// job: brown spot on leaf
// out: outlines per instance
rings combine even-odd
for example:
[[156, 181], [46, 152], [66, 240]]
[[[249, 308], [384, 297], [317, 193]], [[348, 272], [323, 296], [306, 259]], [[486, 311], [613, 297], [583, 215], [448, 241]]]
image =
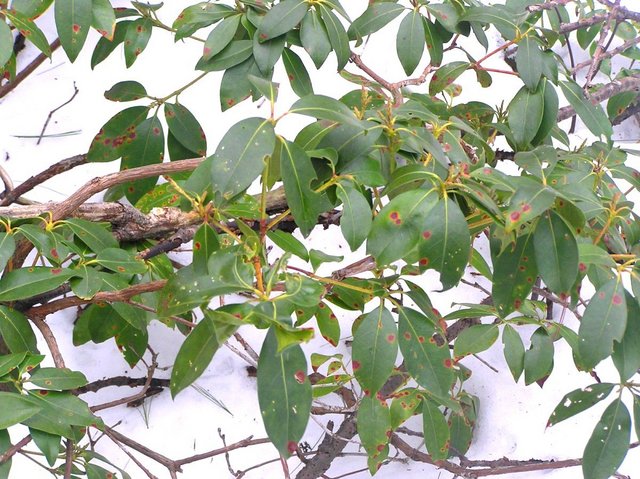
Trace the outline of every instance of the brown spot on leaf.
[[304, 372], [302, 370], [298, 370], [294, 375], [294, 376], [296, 380], [299, 384], [303, 384], [305, 380], [306, 376]]

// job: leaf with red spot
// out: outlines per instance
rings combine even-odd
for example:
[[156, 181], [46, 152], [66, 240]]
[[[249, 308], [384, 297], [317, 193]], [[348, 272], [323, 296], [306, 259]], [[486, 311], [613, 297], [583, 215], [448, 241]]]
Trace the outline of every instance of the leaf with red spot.
[[380, 306], [365, 316], [354, 334], [352, 349], [354, 375], [365, 391], [368, 391], [373, 396], [380, 390], [392, 372], [398, 351], [397, 330], [395, 322], [390, 312], [386, 309]]
[[165, 102], [164, 106], [165, 118], [170, 132], [183, 146], [197, 155], [202, 156], [206, 155], [206, 137], [200, 124], [194, 115], [183, 105], [179, 103], [174, 104]]
[[37, 25], [24, 14], [11, 8], [10, 10], [4, 10], [3, 13], [22, 35], [42, 52], [47, 56], [51, 56], [51, 49], [46, 37]]
[[362, 398], [359, 405], [357, 415], [357, 430], [362, 444], [369, 456], [368, 464], [370, 472], [373, 474], [377, 471], [379, 464], [387, 458], [389, 449], [388, 444], [391, 434], [391, 419], [389, 409], [384, 401], [379, 400], [373, 393]]
[[333, 346], [337, 346], [341, 334], [340, 325], [336, 316], [329, 306], [327, 302], [321, 302], [318, 307], [315, 313], [316, 320], [322, 336], [327, 341]]
[[595, 367], [598, 363], [612, 354], [615, 341], [621, 342], [625, 332], [627, 323], [627, 312], [625, 292], [620, 276], [605, 283], [592, 297], [582, 317], [578, 333], [579, 339], [578, 352], [582, 365], [589, 370]]
[[373, 255], [378, 265], [387, 265], [405, 256], [413, 250], [419, 242], [423, 227], [426, 223], [425, 218], [438, 201], [438, 194], [435, 188], [427, 190], [419, 189], [405, 192], [392, 199], [378, 214], [374, 219], [367, 241], [367, 253]]
[[133, 21], [127, 20], [116, 23], [113, 38], [109, 39], [105, 37], [101, 37], [98, 41], [93, 52], [91, 59], [91, 68], [94, 69], [97, 65], [103, 61], [124, 41], [128, 26]]
[[444, 415], [437, 405], [430, 401], [425, 399], [423, 402], [422, 412], [423, 416], [423, 428], [425, 444], [428, 452], [435, 461], [446, 459], [449, 455], [450, 431], [447, 421]]
[[134, 101], [146, 97], [147, 93], [145, 87], [137, 81], [123, 81], [117, 83], [104, 93], [105, 98], [112, 101], [121, 102]]
[[533, 180], [528, 180], [520, 185], [516, 190], [511, 199], [505, 215], [505, 229], [507, 232], [516, 231], [523, 224], [537, 217], [552, 206], [555, 200], [557, 194], [553, 189]]
[[25, 267], [6, 272], [0, 281], [0, 301], [13, 301], [27, 298], [53, 290], [64, 283], [76, 274], [73, 270], [69, 269], [42, 267]]
[[86, 426], [97, 425], [99, 428], [104, 427], [101, 419], [93, 414], [86, 403], [74, 395], [68, 392], [64, 392], [37, 390], [28, 390], [28, 397], [33, 404], [41, 408], [39, 412], [27, 420], [22, 423], [29, 427], [69, 438], [74, 438], [74, 430], [69, 426]]
[[549, 211], [541, 217], [536, 227], [533, 238], [536, 262], [541, 278], [549, 289], [557, 294], [566, 293], [570, 291], [574, 284], [578, 275], [579, 259], [579, 252], [575, 233], [560, 216], [553, 211]]
[[429, 94], [433, 96], [442, 91], [456, 80], [462, 73], [468, 69], [470, 65], [468, 62], [457, 61], [442, 65], [433, 75], [429, 87]]
[[181, 12], [173, 23], [172, 28], [176, 31], [175, 36], [175, 42], [191, 35], [200, 29], [215, 23], [226, 17], [237, 14], [236, 10], [229, 6], [217, 3], [205, 2], [200, 2], [186, 8]]
[[47, 367], [43, 367], [32, 372], [28, 382], [29, 382], [43, 389], [64, 390], [72, 389], [84, 386], [89, 383], [83, 372], [73, 371], [67, 368]]
[[398, 323], [399, 345], [408, 371], [418, 384], [438, 396], [447, 396], [454, 380], [454, 370], [448, 343], [444, 339], [439, 346], [434, 336], [436, 328], [433, 322], [428, 318], [415, 310], [404, 307], [398, 307]]
[[[50, 7], [54, 0], [11, 0], [11, 8], [21, 13], [30, 19], [33, 20], [40, 16]], [[4, 2], [0, 2], [1, 5]], [[6, 0], [4, 3], [6, 4]]]
[[[132, 133], [133, 137], [129, 143], [125, 145], [121, 162], [121, 170], [161, 163], [164, 156], [164, 140], [163, 127], [157, 116], [154, 116], [145, 120], [135, 127]], [[126, 197], [132, 204], [138, 200], [148, 191], [154, 187], [157, 181], [157, 177], [152, 177], [129, 182], [124, 184]]]
[[170, 390], [173, 398], [202, 375], [211, 362], [216, 352], [238, 327], [233, 320], [229, 318], [230, 314], [206, 309], [204, 317], [189, 334], [178, 351], [172, 371], [170, 382]]
[[294, 344], [279, 352], [275, 329], [271, 327], [262, 346], [258, 363], [257, 383], [259, 404], [267, 435], [282, 456], [287, 457], [294, 453], [298, 442], [304, 433], [310, 414], [312, 399], [312, 389], [307, 374], [307, 364], [305, 356], [299, 345]]
[[233, 15], [222, 20], [209, 34], [204, 44], [203, 51], [203, 56], [204, 60], [208, 60], [222, 51], [233, 39], [238, 29], [240, 23], [241, 15]]
[[92, 141], [87, 154], [87, 162], [106, 162], [115, 160], [121, 157], [125, 146], [129, 144], [135, 136], [134, 133], [135, 127], [145, 119], [149, 110], [146, 106], [135, 106], [126, 109], [119, 112], [107, 121]]
[[219, 250], [220, 244], [217, 233], [211, 226], [206, 223], [203, 223], [196, 232], [193, 239], [193, 259], [192, 264], [195, 271], [201, 274], [205, 274], [208, 272], [207, 265], [209, 258], [213, 252]]
[[[635, 299], [629, 293], [625, 291], [626, 299], [626, 305], [628, 309], [627, 318], [627, 323], [623, 339], [619, 342], [614, 342], [614, 348], [612, 358], [614, 364], [620, 375], [621, 382], [631, 379], [637, 372], [640, 367], [640, 307]], [[640, 429], [640, 423], [636, 426]]]
[[85, 42], [93, 18], [92, 9], [92, 2], [87, 1], [67, 0], [58, 0], [54, 3], [55, 21], [57, 30], [61, 45], [71, 62], [74, 62], [81, 50]]
[[440, 281], [444, 290], [449, 289], [457, 284], [461, 278], [468, 263], [471, 249], [471, 242], [469, 229], [464, 215], [457, 204], [447, 197], [437, 202], [435, 206], [428, 212], [424, 220], [419, 237], [418, 249], [419, 263], [420, 270], [434, 269], [440, 272]]
[[255, 34], [260, 42], [264, 42], [270, 39], [278, 37], [287, 33], [298, 25], [307, 13], [310, 4], [305, 0], [283, 0], [270, 9], [261, 22]]
[[289, 48], [285, 48], [282, 55], [284, 66], [292, 88], [295, 93], [300, 97], [314, 94], [313, 93], [313, 86], [307, 70], [299, 56]]
[[112, 40], [114, 37], [116, 22], [116, 17], [115, 12], [109, 0], [92, 0], [92, 20], [91, 24], [102, 36], [108, 40]]
[[69, 281], [71, 289], [76, 296], [82, 299], [88, 300], [92, 298], [102, 289], [103, 283], [102, 275], [95, 269], [84, 264], [80, 264], [76, 269], [78, 275]]
[[126, 35], [125, 33], [124, 45], [125, 63], [127, 68], [133, 65], [133, 64], [146, 47], [152, 34], [152, 29], [153, 25], [150, 19], [146, 18], [141, 18], [128, 25]]
[[127, 274], [142, 274], [147, 271], [147, 267], [143, 260], [136, 257], [133, 253], [121, 248], [108, 248], [98, 252], [96, 259], [96, 262], [102, 266], [112, 271]]
[[538, 274], [533, 243], [533, 234], [529, 233], [518, 238], [515, 244], [507, 247], [494, 261], [494, 267], [492, 293], [494, 304], [498, 312], [503, 318], [520, 307], [532, 289]]
[[4, 20], [0, 24], [0, 67], [4, 66], [11, 58], [13, 54], [13, 35], [9, 26]]
[[407, 388], [394, 393], [392, 402], [390, 406], [391, 426], [393, 430], [397, 429], [404, 422], [415, 414], [422, 401], [422, 394], [418, 389], [412, 388]]

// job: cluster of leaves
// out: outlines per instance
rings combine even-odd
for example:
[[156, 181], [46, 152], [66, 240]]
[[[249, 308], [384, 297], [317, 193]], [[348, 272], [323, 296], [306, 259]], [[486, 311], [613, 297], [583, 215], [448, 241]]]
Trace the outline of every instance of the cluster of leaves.
[[[357, 414], [358, 432], [373, 474], [387, 457], [391, 433], [413, 414], [423, 414], [425, 447], [434, 461], [466, 453], [470, 444], [480, 403], [462, 385], [471, 373], [459, 360], [485, 350], [502, 337], [505, 358], [514, 379], [542, 383], [553, 371], [555, 342], [565, 340], [571, 347], [578, 370], [589, 371], [611, 356], [621, 379], [569, 393], [549, 419], [551, 426], [592, 406], [618, 389], [585, 447], [584, 477], [603, 479], [614, 473], [628, 452], [632, 423], [622, 393], [633, 395], [636, 433], [640, 433], [640, 391], [632, 378], [640, 366], [640, 271], [636, 265], [640, 242], [640, 227], [627, 194], [640, 188], [640, 173], [625, 164], [629, 153], [612, 145], [610, 119], [636, 99], [637, 92], [624, 92], [609, 99], [609, 116], [599, 104], [593, 104], [553, 48], [571, 41], [557, 29], [571, 18], [564, 6], [528, 13], [532, 0], [508, 0], [504, 6], [486, 6], [475, 0], [373, 1], [352, 21], [338, 0], [251, 0], [199, 3], [186, 7], [170, 26], [160, 21], [160, 5], [132, 2], [133, 8], [113, 10], [107, 0], [83, 2], [55, 0], [56, 23], [63, 48], [72, 61], [79, 54], [90, 26], [103, 33], [90, 60], [94, 68], [122, 43], [127, 68], [141, 55], [155, 29], [170, 30], [177, 40], [192, 39], [204, 44], [194, 69], [204, 72], [224, 71], [220, 86], [221, 111], [249, 98], [277, 102], [279, 84], [273, 82], [274, 66], [282, 59], [292, 90], [300, 97], [286, 112], [314, 119], [291, 140], [275, 134], [279, 118], [246, 118], [231, 127], [215, 150], [193, 173], [159, 185], [156, 178], [132, 181], [108, 190], [108, 199], [126, 198], [143, 212], [155, 207], [179, 207], [196, 213], [202, 222], [194, 237], [192, 263], [176, 271], [165, 254], [141, 261], [139, 253], [152, 243], [119, 245], [106, 226], [80, 220], [4, 222], [0, 251], [3, 267], [13, 254], [16, 240], [32, 243], [48, 266], [8, 268], [0, 282], [0, 333], [10, 353], [0, 357], [0, 377], [13, 389], [0, 395], [16, 407], [0, 410], [0, 430], [22, 422], [50, 462], [56, 459], [61, 438], [79, 439], [87, 425], [102, 427], [83, 402], [66, 391], [86, 382], [80, 373], [42, 368], [30, 323], [16, 305], [61, 286], [89, 302], [99, 294], [162, 279], [164, 287], [118, 302], [95, 302], [82, 311], [74, 329], [74, 344], [115, 340], [131, 366], [145, 354], [148, 322], [157, 319], [174, 328], [200, 317], [180, 347], [169, 385], [174, 396], [194, 382], [205, 370], [219, 347], [243, 324], [268, 330], [258, 364], [258, 393], [266, 432], [283, 457], [293, 453], [306, 428], [313, 399], [336, 392], [355, 378], [362, 391]], [[126, 108], [107, 121], [88, 148], [89, 162], [120, 160], [121, 170], [163, 162], [165, 148], [172, 162], [206, 155], [207, 142], [199, 121], [177, 98], [184, 88], [163, 97], [151, 96], [142, 84], [124, 80], [104, 94], [110, 101], [147, 103]], [[488, 48], [486, 29], [494, 27], [515, 50], [515, 67], [523, 85], [505, 110], [479, 101], [457, 103], [459, 77], [472, 70], [482, 87], [491, 86], [492, 72], [457, 42], [461, 36]], [[428, 88], [410, 91], [345, 72], [352, 48], [399, 17], [396, 56], [408, 76], [429, 58], [423, 77]], [[310, 235], [320, 215], [339, 209], [340, 229], [352, 252], [364, 245], [372, 260], [371, 277], [323, 277], [314, 273], [321, 264], [338, 259], [313, 250], [280, 227], [290, 214], [303, 236]], [[461, 309], [442, 317], [411, 278], [433, 269], [439, 273], [443, 291], [457, 286], [469, 265], [491, 284], [491, 304], [463, 304]], [[50, 47], [33, 20], [54, 2], [14, 0], [9, 7], [0, 1], [0, 12], [10, 23], [0, 22], [0, 63], [10, 78], [15, 74], [15, 55], [5, 46], [13, 26], [45, 54]], [[530, 296], [539, 277], [554, 299], [577, 312], [581, 283], [586, 279], [597, 288], [582, 314], [578, 332], [546, 317], [546, 304]], [[304, 55], [319, 69], [333, 53], [342, 77], [358, 86], [340, 99], [314, 94], [312, 78], [299, 54]], [[315, 329], [334, 347], [343, 336], [353, 335], [353, 359], [312, 354], [311, 367], [327, 374], [312, 387], [306, 358], [299, 344], [312, 338]], [[559, 90], [598, 141], [572, 150], [567, 134], [558, 126]], [[519, 174], [507, 175], [498, 168], [493, 141], [500, 134], [512, 149]], [[471, 316], [488, 320], [464, 329], [449, 348], [446, 324]], [[578, 45], [594, 51], [603, 22], [578, 30]], [[212, 299], [235, 292], [248, 296], [247, 302], [213, 308]], [[605, 12], [589, 1], [576, 3], [576, 15], [584, 20]], [[275, 214], [267, 208], [268, 198], [283, 188], [287, 207]], [[363, 313], [346, 332], [337, 320], [340, 309]], [[621, 21], [616, 31], [623, 41], [637, 34], [636, 24]], [[311, 271], [302, 272], [287, 266], [292, 255], [310, 263]], [[478, 254], [476, 240], [489, 237], [490, 262]], [[285, 251], [275, 262], [267, 255], [270, 242]], [[259, 179], [263, 193], [253, 198], [245, 191]], [[538, 326], [529, 338], [522, 339], [522, 325]], [[447, 61], [448, 51], [461, 53], [467, 60]], [[635, 60], [639, 52], [633, 45], [621, 53]], [[616, 78], [635, 75], [637, 70], [621, 69]], [[631, 190], [622, 192], [615, 180], [627, 181]], [[6, 431], [0, 432], [1, 448], [9, 442]], [[602, 73], [613, 75], [605, 61]]]

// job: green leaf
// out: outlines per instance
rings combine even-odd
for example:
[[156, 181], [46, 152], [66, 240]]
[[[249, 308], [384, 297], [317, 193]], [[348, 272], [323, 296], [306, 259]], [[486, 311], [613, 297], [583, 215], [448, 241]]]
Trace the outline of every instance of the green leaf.
[[475, 354], [487, 350], [497, 340], [499, 333], [498, 325], [492, 324], [478, 324], [463, 330], [456, 339], [454, 345], [454, 354], [455, 358], [461, 358], [470, 354]]
[[372, 221], [371, 216], [371, 207], [361, 192], [350, 182], [345, 181], [337, 185], [336, 193], [343, 205], [340, 226], [343, 235], [352, 251], [355, 251], [364, 241], [368, 235], [371, 228]]
[[225, 18], [210, 32], [204, 44], [203, 51], [203, 56], [204, 60], [209, 60], [223, 50], [233, 39], [238, 29], [240, 23], [241, 15], [238, 14]]
[[26, 15], [13, 9], [8, 10], [4, 10], [3, 13], [15, 27], [26, 38], [44, 54], [49, 57], [51, 56], [51, 48], [44, 34], [36, 24]]
[[374, 256], [378, 265], [387, 265], [407, 255], [418, 244], [421, 233], [421, 229], [429, 212], [438, 202], [438, 194], [435, 188], [428, 190], [414, 190], [403, 193], [392, 199], [379, 213], [374, 219], [367, 241], [367, 253]]
[[55, 19], [56, 27], [61, 44], [70, 61], [74, 62], [82, 48], [85, 42], [93, 18], [92, 7], [92, 2], [87, 1], [65, 0], [57, 0], [54, 4]]
[[276, 244], [280, 248], [286, 252], [289, 252], [305, 261], [309, 262], [309, 254], [304, 244], [292, 235], [280, 230], [272, 230], [267, 232], [268, 238]]
[[535, 331], [531, 337], [531, 347], [525, 352], [524, 359], [525, 385], [529, 385], [536, 381], [546, 378], [550, 373], [553, 367], [553, 357], [554, 353], [553, 340], [544, 327], [540, 327]]
[[621, 381], [628, 381], [640, 368], [640, 307], [637, 301], [626, 292], [627, 320], [624, 336], [620, 342], [614, 342], [614, 348], [612, 356], [613, 361], [616, 368], [620, 374]]
[[124, 42], [125, 36], [129, 25], [133, 21], [125, 20], [116, 24], [112, 39], [103, 36], [98, 41], [91, 57], [91, 68], [93, 69], [100, 63], [106, 59], [120, 44]]
[[205, 2], [199, 2], [184, 9], [173, 23], [172, 28], [176, 30], [175, 42], [191, 35], [201, 28], [203, 28], [215, 23], [226, 17], [237, 14], [236, 10], [227, 5], [217, 3]]
[[434, 66], [440, 66], [443, 58], [443, 42], [434, 23], [433, 23], [425, 17], [423, 17], [424, 30], [425, 34], [426, 46], [430, 56], [430, 63]]
[[309, 252], [309, 260], [311, 264], [314, 271], [316, 271], [319, 266], [327, 262], [340, 262], [345, 258], [342, 256], [331, 255], [315, 249], [311, 249]]
[[334, 313], [326, 302], [320, 302], [315, 313], [316, 320], [322, 337], [333, 346], [336, 347], [340, 339], [340, 331], [341, 333], [340, 325]]
[[34, 442], [40, 451], [42, 452], [50, 466], [54, 466], [60, 452], [60, 448], [61, 436], [48, 433], [35, 429], [30, 429], [30, 434]]
[[29, 352], [34, 353], [38, 353], [36, 338], [26, 317], [21, 313], [5, 306], [0, 305], [0, 334], [10, 351], [14, 353]]
[[95, 223], [81, 218], [70, 218], [65, 220], [65, 224], [69, 227], [75, 236], [77, 238], [89, 247], [90, 250], [97, 253], [107, 248], [116, 248], [119, 246], [118, 242], [108, 230], [106, 224]]
[[[4, 429], [5, 430], [0, 430], [0, 453], [4, 454], [4, 453], [10, 449], [12, 445], [8, 430]], [[8, 458], [4, 463], [0, 464], [0, 479], [9, 479], [10, 472], [12, 463], [12, 458]]]
[[100, 35], [108, 40], [113, 40], [116, 24], [116, 16], [113, 8], [109, 0], [92, 0], [92, 17], [91, 26], [97, 30]]
[[449, 289], [457, 284], [461, 278], [468, 263], [471, 247], [470, 233], [464, 215], [456, 203], [448, 198], [440, 199], [426, 215], [424, 225], [419, 238], [418, 250], [419, 264], [421, 271], [433, 268], [440, 272], [440, 280], [444, 290]]
[[196, 232], [193, 239], [193, 257], [192, 264], [195, 271], [200, 274], [204, 274], [208, 272], [207, 263], [212, 253], [220, 249], [220, 242], [217, 234], [213, 228], [207, 223], [203, 223]]
[[407, 388], [395, 393], [390, 406], [391, 428], [394, 430], [403, 423], [414, 415], [419, 406], [421, 406], [423, 399], [422, 395], [419, 390], [412, 388]]
[[216, 201], [220, 203], [231, 199], [248, 188], [255, 179], [262, 173], [265, 157], [273, 152], [275, 145], [275, 134], [272, 124], [267, 120], [260, 118], [247, 118], [237, 123], [229, 129], [219, 144], [213, 156], [211, 171], [212, 185]]
[[388, 456], [388, 444], [391, 431], [391, 419], [389, 410], [385, 402], [380, 400], [373, 394], [369, 394], [362, 398], [359, 405], [357, 415], [357, 430], [362, 444], [369, 456], [369, 468], [372, 475], [377, 470], [377, 466]]
[[0, 233], [0, 269], [4, 269], [8, 261], [11, 257], [15, 251], [16, 244], [15, 243], [15, 239], [12, 234], [4, 233]]
[[19, 366], [25, 358], [28, 352], [24, 351], [18, 353], [10, 354], [6, 354], [0, 355], [0, 377], [4, 376]]
[[256, 34], [260, 42], [262, 42], [286, 34], [300, 23], [306, 14], [310, 4], [305, 0], [283, 0], [269, 10], [258, 27]]
[[103, 277], [101, 273], [95, 269], [82, 264], [75, 269], [77, 275], [69, 280], [71, 289], [75, 295], [82, 299], [91, 299], [102, 289], [103, 283]]
[[196, 70], [206, 71], [206, 72], [227, 70], [234, 66], [238, 65], [248, 59], [252, 54], [254, 49], [252, 40], [233, 40], [223, 50], [208, 60], [200, 59], [195, 66]]
[[614, 341], [620, 342], [623, 338], [627, 322], [627, 310], [624, 287], [619, 276], [610, 280], [597, 290], [592, 297], [583, 314], [578, 332], [579, 338], [578, 354], [581, 360], [581, 365], [588, 369], [592, 369], [601, 361], [611, 355], [613, 351]]
[[75, 271], [68, 269], [41, 267], [30, 267], [28, 268], [21, 268], [7, 272], [0, 281], [0, 301], [13, 301], [27, 298], [50, 291], [59, 286], [75, 275]]
[[300, 38], [302, 45], [309, 55], [317, 69], [320, 68], [324, 63], [332, 48], [327, 31], [323, 23], [317, 10], [311, 8], [305, 16], [301, 23], [300, 32]]
[[508, 123], [517, 146], [520, 149], [526, 149], [527, 146], [535, 137], [540, 128], [542, 122], [544, 109], [544, 92], [540, 87], [533, 93], [524, 85], [516, 94], [509, 105]]
[[469, 7], [460, 18], [461, 21], [477, 22], [492, 25], [508, 40], [513, 40], [519, 32], [518, 24], [520, 23], [519, 19], [508, 9], [501, 5], [493, 5], [489, 6]]
[[439, 346], [435, 338], [436, 330], [434, 324], [428, 317], [412, 309], [404, 307], [398, 307], [398, 323], [399, 345], [408, 371], [418, 384], [434, 394], [440, 396], [447, 396], [454, 380], [453, 364], [447, 341], [442, 341]]
[[342, 70], [350, 58], [350, 48], [348, 35], [340, 21], [332, 11], [328, 9], [323, 3], [319, 4], [321, 17], [327, 32], [328, 37], [332, 48], [336, 54], [338, 71]]
[[20, 423], [35, 415], [40, 411], [40, 407], [38, 405], [34, 404], [27, 398], [20, 394], [9, 392], [4, 392], [0, 391], [0, 403], [2, 404], [2, 408], [0, 408], [0, 430], [5, 429], [12, 425]]
[[133, 65], [137, 58], [145, 49], [148, 43], [152, 33], [152, 23], [150, 19], [146, 18], [142, 18], [132, 22], [128, 27], [125, 35], [124, 44], [125, 63], [127, 68]]
[[626, 91], [615, 95], [610, 98], [607, 103], [607, 114], [611, 122], [618, 116], [624, 112], [634, 100], [638, 97], [638, 93], [634, 91]]
[[297, 445], [305, 430], [310, 414], [312, 398], [312, 389], [307, 374], [307, 363], [303, 352], [299, 345], [295, 344], [280, 352], [277, 349], [278, 345], [274, 327], [271, 327], [262, 346], [258, 363], [257, 381], [258, 385], [258, 399], [267, 435], [282, 456], [287, 457], [295, 452]]
[[147, 268], [146, 264], [133, 253], [120, 248], [106, 248], [98, 253], [96, 260], [97, 263], [108, 269], [119, 273], [132, 274], [142, 274], [146, 272]]
[[10, 28], [6, 22], [2, 21], [0, 24], [0, 66], [5, 65], [10, 59], [13, 54], [13, 36]]
[[104, 93], [104, 97], [112, 101], [116, 101], [121, 102], [134, 101], [147, 96], [146, 88], [141, 84], [135, 81], [123, 81], [117, 83]]
[[272, 74], [274, 67], [282, 55], [286, 40], [286, 34], [260, 43], [258, 35], [254, 35], [253, 39], [252, 48], [253, 57], [261, 73], [270, 77]]
[[106, 162], [115, 160], [121, 157], [123, 152], [124, 147], [130, 144], [132, 140], [131, 135], [136, 126], [142, 122], [146, 117], [148, 112], [148, 107], [142, 106], [133, 106], [119, 112], [104, 124], [92, 141], [87, 154], [87, 162]]
[[333, 121], [362, 128], [361, 123], [351, 110], [343, 103], [333, 98], [322, 95], [310, 95], [296, 101], [291, 107], [290, 112], [313, 117], [319, 119]]
[[369, 5], [363, 14], [352, 22], [348, 30], [348, 35], [350, 40], [357, 40], [360, 42], [362, 38], [379, 30], [388, 24], [405, 10], [403, 6], [393, 2], [377, 2]]
[[504, 356], [510, 371], [515, 381], [517, 382], [523, 372], [524, 368], [525, 349], [521, 338], [517, 331], [513, 327], [506, 323], [502, 335], [502, 340], [504, 348]]
[[434, 461], [445, 460], [449, 454], [450, 432], [449, 426], [444, 415], [436, 405], [428, 400], [423, 400], [422, 415], [423, 413], [423, 428], [425, 445], [429, 454]]
[[628, 451], [631, 428], [631, 419], [627, 408], [620, 397], [608, 406], [595, 428], [585, 448], [583, 459], [582, 469], [585, 479], [606, 479], [613, 475], [622, 463]]
[[403, 19], [399, 27], [396, 40], [396, 47], [398, 58], [407, 76], [411, 75], [419, 64], [423, 54], [425, 46], [425, 33], [423, 19], [422, 15], [415, 10], [411, 10]]
[[576, 238], [572, 230], [561, 217], [552, 211], [547, 211], [540, 219], [534, 232], [533, 240], [537, 267], [542, 279], [550, 290], [557, 294], [566, 293], [570, 291], [576, 280], [578, 274], [579, 256]]
[[171, 376], [170, 385], [171, 394], [174, 399], [180, 392], [190, 385], [204, 373], [216, 352], [237, 327], [227, 316], [232, 316], [228, 313], [214, 311], [206, 309], [204, 317], [189, 334], [182, 344], [176, 357]]
[[433, 96], [442, 91], [456, 80], [462, 73], [468, 69], [470, 65], [468, 62], [456, 61], [441, 66], [432, 76], [429, 86], [429, 95]]
[[506, 248], [494, 261], [494, 267], [492, 293], [494, 304], [501, 317], [504, 318], [515, 310], [519, 309], [525, 299], [531, 291], [538, 275], [533, 242], [533, 235], [529, 233], [518, 238], [514, 246]]
[[590, 408], [607, 397], [613, 389], [614, 384], [608, 383], [596, 383], [586, 387], [575, 390], [565, 395], [555, 408], [548, 420], [547, 427], [553, 426]]
[[165, 118], [170, 132], [181, 145], [200, 156], [206, 155], [206, 136], [200, 124], [191, 111], [181, 104], [164, 103], [164, 108]]
[[542, 68], [543, 59], [542, 52], [539, 47], [537, 42], [533, 36], [527, 35], [519, 42], [516, 54], [516, 64], [518, 73], [525, 84], [530, 91], [535, 91], [542, 76]]
[[73, 371], [67, 368], [44, 367], [46, 368], [39, 368], [30, 374], [29, 382], [44, 389], [61, 390], [66, 390], [81, 387], [87, 385], [88, 381], [84, 374], [78, 371]]
[[13, 0], [11, 3], [11, 8], [14, 9], [23, 14], [27, 17], [33, 20], [42, 15], [50, 6], [53, 2], [53, 0]]
[[221, 110], [225, 111], [249, 97], [255, 89], [255, 87], [248, 78], [249, 75], [260, 76], [261, 74], [253, 58], [251, 57], [243, 62], [226, 70], [223, 75], [220, 86], [220, 100]]
[[365, 391], [365, 395], [375, 397], [375, 393], [383, 386], [393, 369], [397, 354], [398, 346], [396, 325], [390, 312], [381, 306], [366, 314], [355, 332], [352, 348], [353, 366], [354, 375]]
[[93, 415], [86, 403], [77, 397], [67, 392], [48, 391], [40, 390], [31, 390], [29, 393], [29, 398], [33, 404], [40, 407], [40, 411], [25, 421], [24, 425], [53, 434], [73, 438], [74, 434], [71, 426], [87, 426], [96, 425], [100, 427], [103, 424], [101, 419]]
[[528, 181], [521, 184], [517, 189], [511, 199], [507, 210], [505, 213], [506, 232], [516, 231], [520, 226], [533, 219], [539, 216], [553, 205], [556, 197], [556, 191], [549, 187], [535, 181]]
[[317, 178], [310, 159], [304, 150], [294, 143], [281, 139], [282, 148], [280, 162], [280, 169], [289, 206], [294, 219], [304, 236], [308, 235], [315, 226], [320, 213], [330, 208], [325, 196], [314, 191], [311, 187], [311, 182]]
[[577, 114], [584, 123], [587, 128], [596, 136], [604, 135], [609, 138], [613, 133], [612, 126], [607, 116], [602, 108], [599, 104], [594, 105], [591, 101], [585, 98], [582, 90], [579, 85], [572, 81], [560, 82], [560, 86], [565, 97], [570, 104], [575, 110]]
[[311, 80], [307, 71], [300, 57], [289, 48], [285, 48], [282, 57], [286, 72], [293, 90], [299, 97], [302, 97], [313, 94], [313, 88]]

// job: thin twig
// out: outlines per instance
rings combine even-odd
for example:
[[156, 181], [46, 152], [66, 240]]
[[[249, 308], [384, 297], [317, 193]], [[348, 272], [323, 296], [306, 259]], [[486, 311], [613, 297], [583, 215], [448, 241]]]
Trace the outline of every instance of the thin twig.
[[53, 115], [59, 110], [65, 106], [73, 101], [79, 92], [75, 82], [75, 80], [73, 84], [74, 91], [71, 97], [66, 101], [59, 106], [54, 109], [50, 111], [40, 133], [37, 140], [36, 145], [39, 145], [45, 133], [47, 127]]

